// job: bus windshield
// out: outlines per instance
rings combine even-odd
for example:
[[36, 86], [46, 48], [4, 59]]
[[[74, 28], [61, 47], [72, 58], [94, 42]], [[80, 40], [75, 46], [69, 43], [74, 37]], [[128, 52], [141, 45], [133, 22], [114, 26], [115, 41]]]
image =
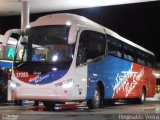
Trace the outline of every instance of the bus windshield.
[[70, 27], [62, 25], [57, 25], [53, 26], [40, 26], [27, 29], [24, 33], [20, 39], [18, 44], [17, 45], [16, 55], [14, 64], [14, 68], [18, 70], [29, 72], [36, 71], [43, 72], [47, 72], [54, 69], [56, 70], [61, 69], [68, 69], [71, 64], [73, 57], [74, 48], [74, 44], [68, 44], [68, 39], [69, 31]]

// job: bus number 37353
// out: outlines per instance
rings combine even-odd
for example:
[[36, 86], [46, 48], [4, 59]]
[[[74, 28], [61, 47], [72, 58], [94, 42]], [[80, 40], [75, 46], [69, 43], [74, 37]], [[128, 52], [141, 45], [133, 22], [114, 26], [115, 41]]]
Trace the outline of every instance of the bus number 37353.
[[18, 78], [27, 77], [28, 77], [28, 72], [19, 72], [14, 75]]

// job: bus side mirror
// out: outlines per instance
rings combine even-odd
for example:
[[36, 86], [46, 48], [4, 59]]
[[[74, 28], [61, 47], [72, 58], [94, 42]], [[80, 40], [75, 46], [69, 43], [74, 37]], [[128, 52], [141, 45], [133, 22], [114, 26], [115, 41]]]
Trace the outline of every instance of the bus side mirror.
[[18, 29], [11, 29], [7, 31], [4, 35], [3, 44], [2, 42], [3, 46], [6, 46], [10, 36], [14, 33], [17, 34], [21, 35], [23, 32], [22, 30]]

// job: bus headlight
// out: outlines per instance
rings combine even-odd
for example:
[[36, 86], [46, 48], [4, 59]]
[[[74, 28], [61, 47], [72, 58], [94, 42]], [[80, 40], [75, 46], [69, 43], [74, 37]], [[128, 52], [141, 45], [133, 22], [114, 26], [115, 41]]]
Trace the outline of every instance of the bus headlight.
[[19, 86], [20, 86], [20, 84], [13, 81], [10, 81], [10, 85], [9, 83], [10, 87], [10, 88], [14, 89], [15, 88]]
[[16, 84], [12, 82], [10, 84], [11, 89], [12, 88], [16, 88]]

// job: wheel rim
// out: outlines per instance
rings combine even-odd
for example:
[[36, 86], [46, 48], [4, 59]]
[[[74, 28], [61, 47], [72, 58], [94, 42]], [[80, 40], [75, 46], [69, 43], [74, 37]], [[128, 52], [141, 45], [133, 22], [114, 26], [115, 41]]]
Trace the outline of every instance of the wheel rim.
[[94, 96], [94, 101], [95, 107], [99, 107], [100, 105], [100, 94], [98, 90], [96, 88]]
[[144, 102], [145, 100], [145, 95], [143, 90], [142, 92], [141, 101]]

